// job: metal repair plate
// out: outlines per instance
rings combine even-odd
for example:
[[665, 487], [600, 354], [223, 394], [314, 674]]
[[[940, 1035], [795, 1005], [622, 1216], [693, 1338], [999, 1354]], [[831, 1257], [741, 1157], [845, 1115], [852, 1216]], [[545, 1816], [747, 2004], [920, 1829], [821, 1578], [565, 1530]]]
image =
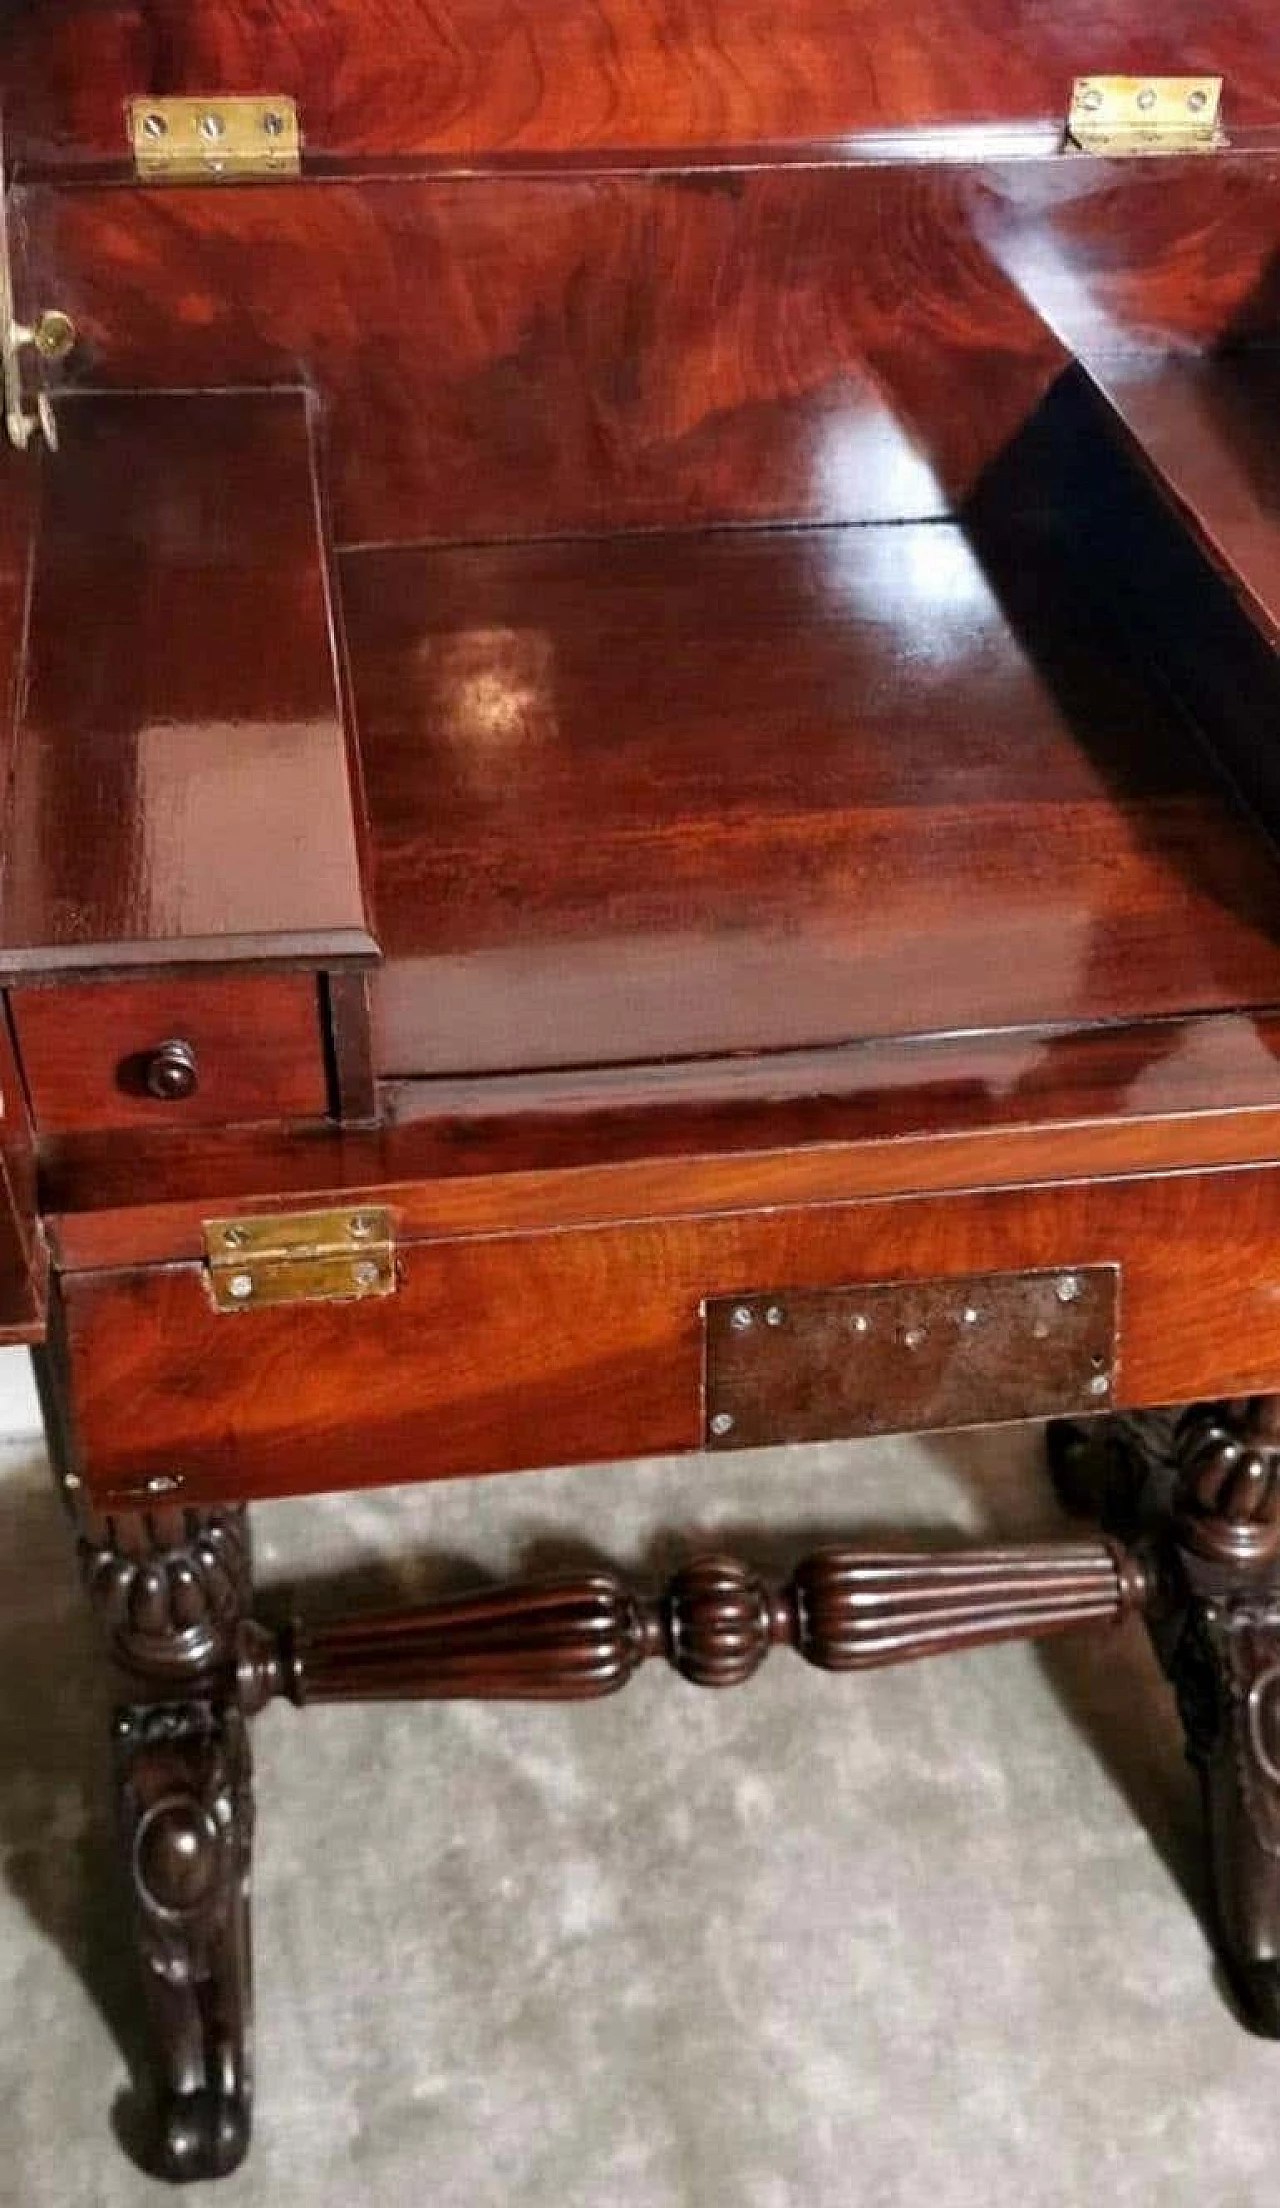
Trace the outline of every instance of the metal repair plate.
[[1111, 1404], [1117, 1349], [1119, 1270], [1106, 1266], [869, 1284], [835, 1289], [757, 1292], [706, 1301], [706, 1445], [720, 1449], [937, 1429], [1097, 1411]]

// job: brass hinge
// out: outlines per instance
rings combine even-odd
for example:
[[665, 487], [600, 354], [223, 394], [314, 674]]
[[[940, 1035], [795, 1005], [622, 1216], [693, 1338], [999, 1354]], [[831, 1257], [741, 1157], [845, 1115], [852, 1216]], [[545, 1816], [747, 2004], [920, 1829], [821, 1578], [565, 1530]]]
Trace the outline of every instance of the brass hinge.
[[213, 95], [131, 100], [127, 110], [129, 136], [137, 175], [141, 181], [174, 182], [223, 182], [299, 175], [301, 164], [301, 142], [297, 105], [290, 97], [269, 95], [236, 96]]
[[1102, 156], [1213, 151], [1229, 144], [1221, 126], [1222, 78], [1213, 76], [1092, 76], [1075, 79], [1066, 130], [1066, 147]]
[[202, 1225], [208, 1283], [215, 1310], [231, 1313], [290, 1303], [347, 1301], [389, 1296], [397, 1292], [396, 1253], [390, 1212], [382, 1206], [208, 1220]]

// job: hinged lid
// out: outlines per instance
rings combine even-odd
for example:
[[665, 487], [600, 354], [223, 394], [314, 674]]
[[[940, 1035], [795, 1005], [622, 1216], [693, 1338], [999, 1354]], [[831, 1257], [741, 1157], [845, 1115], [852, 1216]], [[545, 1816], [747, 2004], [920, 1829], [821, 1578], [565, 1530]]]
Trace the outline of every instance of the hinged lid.
[[180, 144], [204, 176], [218, 175], [219, 137], [201, 134], [210, 107], [232, 122], [232, 94], [242, 94], [248, 148], [264, 153], [264, 122], [288, 94], [302, 117], [306, 161], [326, 167], [444, 156], [468, 167], [548, 156], [817, 147], [855, 154], [858, 139], [911, 136], [927, 154], [971, 158], [1012, 139], [1014, 151], [1060, 149], [1072, 78], [1211, 73], [1227, 79], [1232, 139], [1280, 123], [1280, 43], [1275, 36], [1275, 0], [1151, 1], [989, 0], [982, 7], [944, 0], [793, 0], [769, 9], [734, 0], [613, 0], [602, 10], [578, 0], [456, 0], [445, 10], [414, 0], [326, 0], [324, 5], [263, 6], [259, 0], [169, 0], [152, 11], [131, 0], [60, 0], [60, 5], [14, 9], [0, 37], [0, 73], [23, 176], [134, 162], [125, 114], [182, 121], [137, 147], [143, 173], [163, 173]]

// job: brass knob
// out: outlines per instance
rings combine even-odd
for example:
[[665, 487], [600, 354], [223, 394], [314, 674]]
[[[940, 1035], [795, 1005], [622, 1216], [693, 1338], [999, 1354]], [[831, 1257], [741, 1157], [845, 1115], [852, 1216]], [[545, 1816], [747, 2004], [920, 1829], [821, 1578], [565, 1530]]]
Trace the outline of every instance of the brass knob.
[[32, 333], [32, 342], [42, 359], [52, 362], [63, 360], [74, 350], [78, 335], [74, 321], [60, 309], [50, 308], [41, 313]]
[[171, 1101], [185, 1099], [194, 1093], [198, 1085], [198, 1067], [194, 1048], [183, 1039], [170, 1039], [161, 1044], [148, 1059], [145, 1072], [145, 1085], [150, 1095], [160, 1100]]

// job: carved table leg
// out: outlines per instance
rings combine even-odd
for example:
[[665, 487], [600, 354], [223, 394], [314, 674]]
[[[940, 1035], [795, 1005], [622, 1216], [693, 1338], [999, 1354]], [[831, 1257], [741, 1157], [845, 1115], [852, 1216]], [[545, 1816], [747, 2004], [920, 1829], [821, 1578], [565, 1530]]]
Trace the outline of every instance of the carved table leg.
[[102, 1616], [122, 1693], [113, 1724], [120, 1825], [136, 1935], [156, 2044], [160, 2106], [159, 2169], [175, 2181], [227, 2174], [243, 2159], [249, 2141], [251, 2104], [249, 1890], [252, 1815], [251, 1770], [246, 1721], [237, 1703], [236, 1658], [244, 1640], [250, 1576], [244, 1512], [165, 1511], [82, 1522], [79, 1550], [88, 1590]]
[[1280, 2038], [1280, 1397], [1200, 1407], [1186, 1415], [1174, 1450], [1179, 1470], [1174, 1526], [1185, 1601], [1162, 1650], [1179, 1702], [1191, 1759], [1200, 1773], [1206, 1813], [1210, 1862], [1224, 1963], [1255, 2029]]

